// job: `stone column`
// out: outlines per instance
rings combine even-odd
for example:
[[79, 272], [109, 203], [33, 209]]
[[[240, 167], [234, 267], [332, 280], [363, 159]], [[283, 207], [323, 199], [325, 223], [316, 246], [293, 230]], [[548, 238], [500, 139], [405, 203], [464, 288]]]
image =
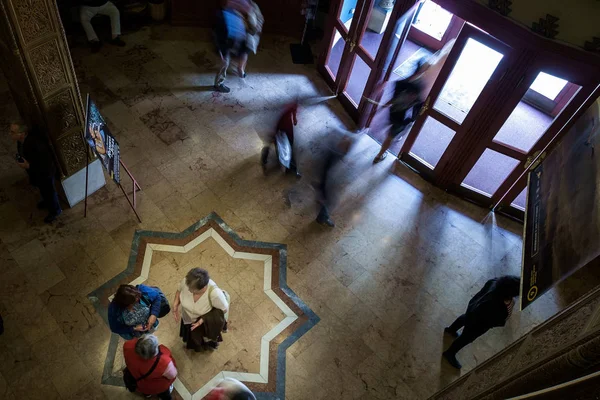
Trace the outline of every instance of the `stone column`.
[[68, 177], [85, 167], [87, 150], [82, 135], [82, 128], [84, 124], [84, 112], [78, 86], [64, 32], [57, 9], [56, 0], [0, 0], [0, 53], [2, 69], [8, 80], [16, 105], [25, 121], [42, 127], [47, 134], [62, 177]]

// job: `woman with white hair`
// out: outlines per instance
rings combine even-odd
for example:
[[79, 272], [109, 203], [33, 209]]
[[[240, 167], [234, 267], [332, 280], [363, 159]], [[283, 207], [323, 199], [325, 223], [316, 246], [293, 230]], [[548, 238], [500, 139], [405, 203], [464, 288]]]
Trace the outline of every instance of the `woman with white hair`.
[[227, 329], [226, 321], [229, 304], [229, 297], [227, 293], [220, 289], [210, 277], [207, 271], [201, 268], [192, 268], [187, 274], [175, 295], [173, 306], [174, 317], [178, 323], [181, 317], [180, 334], [187, 348], [198, 352], [208, 349], [214, 350], [223, 339], [221, 333]]
[[133, 392], [136, 391], [149, 397], [155, 395], [162, 400], [172, 400], [171, 393], [173, 389], [173, 383], [177, 375], [177, 370], [175, 362], [169, 349], [165, 345], [160, 345], [156, 336], [148, 334], [125, 342], [123, 350], [126, 367], [124, 371], [124, 379], [127, 389]]

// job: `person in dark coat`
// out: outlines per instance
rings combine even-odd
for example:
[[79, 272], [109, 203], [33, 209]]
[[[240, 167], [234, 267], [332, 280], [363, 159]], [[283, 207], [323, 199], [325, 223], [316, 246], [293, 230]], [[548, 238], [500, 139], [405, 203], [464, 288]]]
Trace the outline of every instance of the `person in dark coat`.
[[390, 107], [389, 117], [391, 126], [379, 152], [374, 159], [373, 163], [381, 162], [387, 156], [387, 152], [393, 141], [402, 136], [409, 125], [416, 120], [423, 105], [423, 89], [422, 76], [429, 66], [424, 60], [420, 60], [414, 72], [409, 77], [394, 82], [394, 91], [393, 98], [382, 107]]
[[10, 128], [11, 137], [17, 144], [17, 152], [16, 159], [17, 165], [27, 172], [31, 184], [39, 188], [42, 199], [38, 204], [38, 208], [43, 209], [47, 209], [49, 213], [44, 220], [47, 223], [52, 223], [62, 212], [55, 186], [55, 178], [56, 170], [52, 153], [45, 138], [36, 130], [30, 130], [24, 125], [16, 123], [11, 123]]
[[[515, 297], [519, 297], [520, 283], [520, 278], [516, 276], [501, 276], [487, 281], [483, 288], [469, 301], [466, 312], [457, 318], [451, 326], [445, 328], [445, 332], [456, 338], [448, 349], [443, 353], [443, 357], [454, 367], [458, 369], [462, 367], [456, 358], [456, 353], [492, 328], [503, 326], [511, 315], [515, 304]], [[459, 328], [463, 328], [462, 333], [458, 336]]]
[[331, 187], [332, 181], [332, 171], [348, 153], [357, 140], [358, 134], [347, 132], [340, 129], [336, 129], [328, 135], [329, 139], [324, 156], [324, 163], [321, 172], [321, 180], [317, 183], [313, 183], [313, 186], [317, 192], [320, 209], [316, 222], [322, 225], [333, 228], [335, 225], [334, 221], [330, 218], [330, 211], [334, 202], [334, 194]]

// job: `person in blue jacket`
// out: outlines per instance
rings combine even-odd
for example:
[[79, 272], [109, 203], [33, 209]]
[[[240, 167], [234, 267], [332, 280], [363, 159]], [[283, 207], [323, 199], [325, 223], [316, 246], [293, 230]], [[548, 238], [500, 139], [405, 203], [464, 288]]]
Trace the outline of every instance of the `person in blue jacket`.
[[141, 335], [154, 332], [159, 323], [158, 319], [161, 307], [161, 291], [157, 288], [150, 287], [145, 285], [131, 286], [133, 285], [121, 285], [118, 289], [108, 309], [108, 320], [111, 331], [121, 336], [126, 340], [130, 340]]

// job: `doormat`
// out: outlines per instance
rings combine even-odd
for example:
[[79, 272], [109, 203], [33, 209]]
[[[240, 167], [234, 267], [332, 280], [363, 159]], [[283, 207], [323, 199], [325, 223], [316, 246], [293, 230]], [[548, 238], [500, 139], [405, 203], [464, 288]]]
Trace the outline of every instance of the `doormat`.
[[415, 71], [419, 61], [424, 58], [427, 58], [432, 55], [432, 52], [424, 48], [421, 48], [416, 51], [406, 60], [394, 70], [394, 73], [399, 76], [403, 79], [407, 78]]

